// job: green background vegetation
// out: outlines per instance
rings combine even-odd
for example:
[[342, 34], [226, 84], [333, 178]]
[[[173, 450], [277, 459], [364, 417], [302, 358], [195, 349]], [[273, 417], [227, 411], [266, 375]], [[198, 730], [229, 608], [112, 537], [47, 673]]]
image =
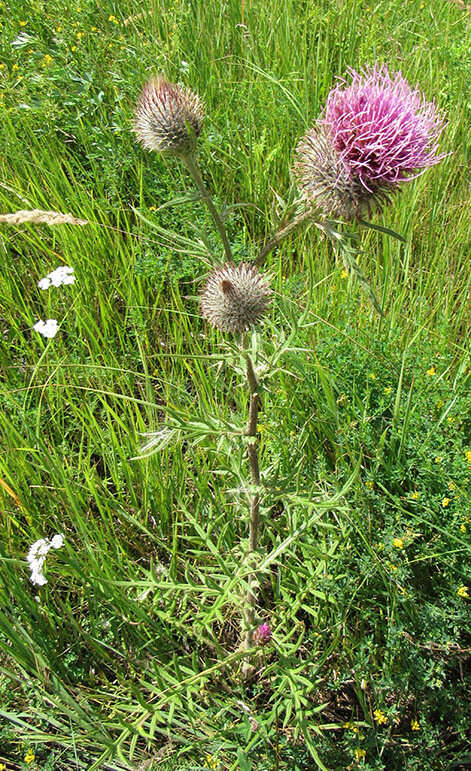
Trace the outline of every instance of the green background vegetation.
[[[2, 226], [0, 233], [0, 531], [0, 759], [8, 768], [249, 769], [466, 769], [471, 765], [471, 646], [469, 600], [458, 589], [471, 586], [471, 479], [469, 138], [471, 62], [470, 14], [450, 1], [221, 0], [30, 2], [1, 2], [0, 210], [53, 209], [89, 219], [89, 226]], [[246, 400], [228, 366], [215, 366], [221, 338], [202, 323], [196, 297], [206, 270], [198, 253], [221, 250], [207, 213], [195, 200], [159, 208], [192, 186], [181, 166], [138, 148], [131, 130], [133, 106], [146, 77], [160, 71], [199, 92], [208, 110], [199, 150], [206, 183], [224, 209], [236, 259], [250, 259], [278, 222], [281, 200], [294, 198], [290, 169], [296, 142], [316, 118], [336, 77], [377, 60], [399, 70], [449, 114], [442, 148], [451, 155], [405, 189], [377, 221], [406, 235], [406, 245], [370, 230], [361, 234], [361, 264], [385, 307], [382, 321], [315, 229], [284, 243], [267, 260], [276, 294], [272, 317], [280, 333], [265, 335], [266, 350], [274, 352], [304, 303], [309, 269], [316, 279], [309, 329], [300, 330], [295, 343], [305, 351], [287, 355], [266, 396], [260, 429], [267, 495], [263, 513], [262, 555], [272, 555], [260, 581], [260, 610], [275, 634], [259, 656], [257, 680], [244, 687], [239, 674], [240, 540], [247, 535], [247, 515], [234, 481], [234, 469], [244, 463], [243, 447], [232, 446], [231, 462], [213, 443], [173, 445], [149, 460], [134, 460], [144, 431], [161, 426], [166, 403], [188, 415], [245, 416]], [[37, 590], [30, 584], [25, 555], [34, 539], [64, 531], [67, 545], [49, 558], [48, 585]], [[60, 264], [74, 266], [76, 285], [40, 293], [36, 282]], [[37, 318], [58, 318], [61, 330], [50, 343], [31, 330]], [[335, 506], [315, 506], [318, 500], [336, 500]], [[33, 763], [23, 762], [29, 748], [36, 754]]]

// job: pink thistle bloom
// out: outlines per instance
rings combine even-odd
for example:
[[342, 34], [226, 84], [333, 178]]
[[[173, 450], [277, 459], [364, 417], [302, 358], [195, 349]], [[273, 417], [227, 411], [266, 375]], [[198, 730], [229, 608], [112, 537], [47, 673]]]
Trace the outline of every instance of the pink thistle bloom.
[[263, 645], [269, 642], [271, 638], [272, 634], [270, 627], [268, 623], [264, 623], [258, 627], [254, 634], [254, 640], [258, 645]]
[[352, 176], [357, 177], [368, 191], [382, 185], [395, 187], [401, 182], [410, 180], [418, 176], [417, 171], [424, 170], [440, 161], [445, 155], [437, 155], [438, 143], [445, 121], [433, 102], [428, 102], [416, 86], [413, 90], [400, 72], [390, 74], [386, 66], [374, 65], [359, 72], [349, 69], [351, 81], [349, 85], [344, 82], [329, 93], [324, 113], [320, 121]]
[[412, 89], [400, 72], [390, 74], [386, 66], [375, 65], [361, 71], [349, 70], [350, 82], [343, 81], [329, 93], [324, 111], [314, 126], [298, 143], [294, 170], [303, 197], [328, 216], [351, 220], [361, 218], [364, 212], [370, 214], [389, 202], [393, 193], [398, 190], [401, 183], [410, 181], [446, 156], [438, 153], [438, 141], [446, 121], [433, 102], [428, 102], [417, 87]]

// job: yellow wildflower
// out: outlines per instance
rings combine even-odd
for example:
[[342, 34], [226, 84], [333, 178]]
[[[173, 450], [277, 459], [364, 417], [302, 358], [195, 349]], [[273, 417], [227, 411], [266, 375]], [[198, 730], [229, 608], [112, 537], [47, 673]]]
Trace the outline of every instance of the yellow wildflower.
[[24, 758], [24, 762], [29, 765], [34, 762], [35, 758], [35, 756], [34, 752], [30, 749], [29, 749], [26, 754]]
[[441, 407], [443, 407], [445, 403], [443, 400], [439, 399], [436, 406], [437, 409], [441, 409]]
[[391, 563], [389, 565], [391, 571], [394, 572], [398, 570], [398, 568], [395, 564]]
[[467, 586], [463, 585], [462, 585], [457, 589], [457, 594], [461, 597], [468, 599], [469, 597], [469, 590]]
[[207, 754], [206, 757], [206, 762], [204, 763], [204, 767], [207, 768], [213, 769], [217, 769], [218, 765], [216, 758], [215, 758], [209, 754]]
[[471, 464], [471, 450], [466, 450], [465, 453], [466, 458], [469, 464], [470, 462]]
[[460, 531], [464, 533], [468, 532], [467, 531], [467, 528], [465, 524], [463, 522], [460, 526]]
[[379, 725], [386, 724], [388, 720], [387, 716], [380, 710], [376, 709], [373, 714], [374, 714], [374, 718], [375, 720]]
[[77, 47], [78, 46], [74, 45], [72, 47], [71, 45], [71, 50], [72, 52], [76, 51]]
[[355, 757], [358, 762], [366, 756], [366, 752], [365, 750], [361, 748], [357, 748], [355, 751]]
[[392, 392], [392, 388], [391, 387], [388, 387], [384, 388], [384, 394], [387, 395], [388, 395]]
[[413, 500], [417, 500], [419, 497], [419, 493], [416, 489], [411, 495], [411, 497]]
[[449, 504], [451, 499], [446, 497], [445, 496], [442, 500], [442, 505], [443, 507], [447, 507]]
[[107, 20], [115, 24], [119, 24], [119, 22], [117, 18], [113, 15], [110, 15]]
[[376, 375], [373, 371], [369, 376], [371, 380], [376, 380]]
[[432, 377], [436, 374], [436, 370], [434, 366], [432, 365], [426, 372], [427, 375], [431, 377]]
[[420, 729], [420, 725], [417, 719], [415, 718], [411, 720], [411, 727], [412, 731], [419, 731]]
[[456, 486], [454, 482], [452, 481], [450, 481], [448, 485], [448, 489], [452, 491], [456, 489]]
[[20, 21], [19, 23], [22, 27], [27, 25], [27, 21]]
[[404, 542], [403, 538], [399, 538], [397, 537], [393, 539], [393, 546], [399, 549], [402, 549], [404, 546]]
[[343, 269], [341, 273], [341, 278], [343, 279], [347, 278], [349, 274], [347, 270]]
[[368, 480], [365, 482], [365, 486], [370, 490], [374, 488], [374, 481], [372, 480]]
[[452, 423], [455, 421], [455, 417], [451, 416], [450, 415], [447, 419], [447, 422], [451, 424]]
[[78, 32], [77, 33], [77, 39], [80, 40], [84, 35], [84, 33], [80, 31]]
[[0, 764], [0, 771], [7, 771], [7, 766], [5, 764], [1, 763]]
[[53, 57], [49, 54], [46, 54], [43, 58], [42, 62], [42, 66], [45, 67], [49, 65], [53, 61]]

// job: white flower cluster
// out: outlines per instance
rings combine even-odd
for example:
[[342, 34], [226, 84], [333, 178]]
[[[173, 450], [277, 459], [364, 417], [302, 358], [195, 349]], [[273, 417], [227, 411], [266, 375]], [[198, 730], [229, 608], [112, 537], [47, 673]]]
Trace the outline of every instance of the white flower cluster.
[[52, 539], [40, 539], [33, 543], [30, 548], [27, 557], [31, 572], [30, 580], [34, 584], [41, 586], [48, 582], [44, 575], [43, 568], [46, 557], [51, 548], [58, 549], [62, 547], [64, 543], [64, 538], [63, 534], [55, 534]]
[[38, 287], [42, 290], [46, 290], [51, 286], [58, 287], [64, 284], [65, 285], [72, 284], [75, 282], [74, 269], [73, 267], [65, 266], [60, 266], [38, 282]]
[[[74, 268], [69, 266], [60, 266], [38, 281], [38, 287], [42, 290], [46, 290], [51, 286], [58, 287], [62, 285], [67, 285], [75, 283]], [[42, 335], [47, 338], [53, 338], [57, 334], [58, 328], [58, 322], [54, 319], [48, 319], [46, 322], [40, 319], [34, 324], [33, 329]]]
[[46, 321], [40, 320], [34, 324], [33, 329], [38, 332], [42, 335], [47, 338], [53, 338], [57, 334], [58, 328], [58, 324], [57, 320], [53, 319], [49, 319]]

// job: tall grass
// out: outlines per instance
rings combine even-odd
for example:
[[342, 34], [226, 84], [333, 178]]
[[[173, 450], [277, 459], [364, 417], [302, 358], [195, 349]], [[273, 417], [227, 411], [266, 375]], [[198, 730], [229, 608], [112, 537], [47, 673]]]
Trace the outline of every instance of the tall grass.
[[[469, 763], [469, 603], [456, 589], [471, 586], [469, 502], [471, 436], [469, 378], [469, 136], [470, 16], [453, 2], [326, 0], [322, 2], [155, 0], [148, 6], [85, 2], [73, 7], [56, 0], [45, 5], [10, 2], [3, 20], [0, 212], [32, 208], [63, 210], [90, 221], [89, 226], [2, 226], [0, 264], [1, 361], [0, 550], [0, 762], [21, 764], [28, 748], [35, 748], [37, 768], [294, 768], [447, 769]], [[213, 444], [170, 446], [147, 460], [134, 461], [143, 432], [160, 427], [165, 404], [191, 419], [209, 413], [224, 421], [246, 412], [246, 402], [227, 367], [218, 365], [219, 336], [202, 325], [196, 295], [206, 269], [201, 257], [219, 246], [208, 217], [198, 200], [163, 206], [191, 183], [176, 163], [146, 154], [136, 145], [130, 129], [133, 104], [146, 75], [160, 71], [189, 85], [205, 99], [208, 116], [199, 154], [206, 181], [224, 208], [236, 258], [252, 258], [294, 194], [290, 171], [296, 141], [314, 121], [336, 77], [375, 60], [387, 62], [447, 109], [446, 160], [409, 186], [378, 221], [406, 235], [406, 245], [372, 231], [361, 233], [362, 264], [385, 308], [385, 320], [377, 316], [315, 229], [288, 241], [266, 259], [277, 295], [272, 320], [280, 331], [264, 340], [268, 353], [282, 343], [284, 312], [292, 323], [305, 305], [305, 275], [312, 269], [315, 287], [308, 327], [297, 334], [300, 353], [285, 356], [266, 407], [261, 428], [263, 468], [268, 468], [260, 605], [273, 630], [273, 645], [263, 649], [257, 681], [246, 687], [238, 676], [243, 655], [237, 649], [240, 603], [248, 585], [237, 548], [246, 533], [234, 476], [244, 457], [241, 446], [219, 454]], [[29, 581], [25, 554], [34, 539], [64, 533], [67, 546], [50, 557], [47, 585], [36, 591]], [[74, 265], [77, 284], [41, 294], [36, 282], [59, 264]], [[37, 318], [58, 318], [58, 337], [47, 342], [31, 330]]]

